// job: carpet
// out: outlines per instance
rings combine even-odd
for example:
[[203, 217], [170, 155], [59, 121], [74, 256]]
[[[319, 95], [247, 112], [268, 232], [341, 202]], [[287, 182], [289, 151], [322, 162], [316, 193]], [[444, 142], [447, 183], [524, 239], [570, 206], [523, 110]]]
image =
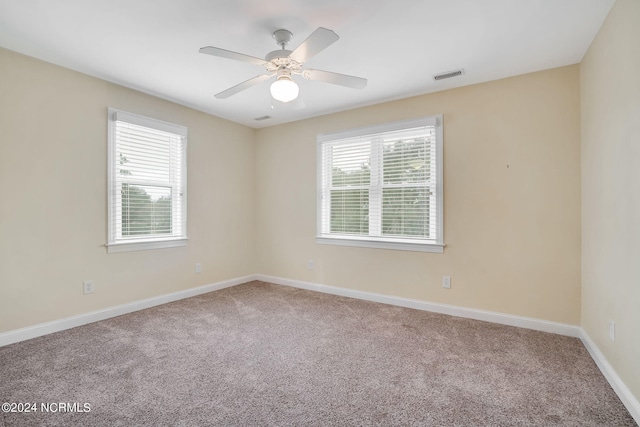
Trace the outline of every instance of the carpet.
[[574, 338], [331, 295], [260, 282], [249, 283], [186, 299], [0, 348], [0, 402], [13, 402], [36, 411], [0, 413], [0, 426], [379, 426], [632, 426], [636, 425], [579, 340]]

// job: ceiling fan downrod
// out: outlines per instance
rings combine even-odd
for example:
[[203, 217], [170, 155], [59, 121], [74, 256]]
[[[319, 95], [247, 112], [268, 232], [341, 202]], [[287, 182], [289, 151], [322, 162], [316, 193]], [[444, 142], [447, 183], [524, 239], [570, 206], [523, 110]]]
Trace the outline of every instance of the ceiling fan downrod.
[[284, 29], [280, 29], [273, 32], [272, 36], [276, 41], [279, 46], [284, 50], [285, 50], [285, 46], [289, 43], [293, 35], [290, 31]]

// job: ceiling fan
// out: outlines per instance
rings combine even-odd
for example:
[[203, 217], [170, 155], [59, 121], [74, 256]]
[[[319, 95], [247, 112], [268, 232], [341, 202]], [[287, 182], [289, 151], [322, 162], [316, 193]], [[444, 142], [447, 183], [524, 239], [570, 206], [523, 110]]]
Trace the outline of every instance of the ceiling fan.
[[303, 69], [304, 63], [338, 40], [339, 36], [331, 30], [319, 27], [293, 51], [288, 50], [285, 48], [293, 36], [289, 30], [279, 29], [273, 33], [273, 37], [281, 48], [271, 52], [263, 59], [248, 55], [211, 46], [201, 48], [198, 52], [206, 54], [262, 66], [266, 69], [267, 73], [257, 76], [238, 84], [215, 95], [219, 99], [225, 99], [246, 89], [269, 79], [275, 75], [276, 80], [271, 86], [270, 90], [274, 99], [283, 102], [288, 102], [298, 98], [299, 88], [291, 76], [300, 75], [306, 79], [320, 81], [356, 89], [363, 89], [367, 84], [367, 80], [363, 78], [326, 71], [310, 69]]

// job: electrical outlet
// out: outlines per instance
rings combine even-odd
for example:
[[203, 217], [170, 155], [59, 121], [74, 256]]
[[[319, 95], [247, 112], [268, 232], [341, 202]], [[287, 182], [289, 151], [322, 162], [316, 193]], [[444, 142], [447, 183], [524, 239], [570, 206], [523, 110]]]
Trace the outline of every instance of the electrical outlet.
[[195, 273], [200, 274], [202, 272], [201, 263], [196, 263], [195, 266]]
[[609, 337], [612, 342], [616, 341], [615, 340], [615, 323], [613, 320], [609, 320]]
[[313, 270], [314, 268], [314, 262], [313, 260], [309, 260], [307, 265], [309, 270]]
[[83, 281], [83, 294], [90, 294], [94, 292], [94, 282], [90, 280], [86, 281]]
[[450, 276], [442, 276], [442, 287], [448, 289], [452, 288], [451, 287], [451, 280]]

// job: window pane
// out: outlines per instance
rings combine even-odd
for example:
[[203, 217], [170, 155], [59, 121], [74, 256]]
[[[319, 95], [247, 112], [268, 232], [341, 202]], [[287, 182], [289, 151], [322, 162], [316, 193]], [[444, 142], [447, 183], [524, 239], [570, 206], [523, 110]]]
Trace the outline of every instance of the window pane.
[[428, 188], [422, 187], [404, 187], [402, 188], [383, 188], [383, 195], [382, 228], [382, 234], [386, 236], [393, 236], [430, 237], [431, 213], [430, 198], [431, 192]]
[[118, 174], [129, 179], [169, 182], [170, 178], [171, 143], [173, 136], [147, 128], [126, 123], [119, 123], [117, 128], [118, 148]]
[[407, 183], [426, 182], [430, 176], [432, 156], [431, 149], [432, 145], [428, 138], [416, 138], [412, 139], [407, 139], [385, 140], [383, 144], [383, 175], [385, 184], [396, 184]]
[[369, 226], [369, 220], [368, 216], [369, 208], [369, 201], [368, 190], [333, 190], [331, 193], [330, 232], [334, 233], [357, 234], [368, 234]]
[[109, 107], [108, 112], [109, 175], [108, 198], [108, 253], [166, 247], [186, 245], [186, 155], [187, 131], [186, 127], [115, 109]]
[[370, 161], [371, 145], [369, 141], [340, 145], [332, 147], [332, 187], [355, 186], [367, 186], [370, 182]]
[[137, 236], [165, 234], [171, 234], [172, 230], [172, 217], [171, 188], [167, 187], [132, 185], [125, 183], [122, 186], [122, 236]]
[[[333, 242], [343, 245], [355, 245], [362, 241], [362, 246], [433, 252], [442, 252], [442, 184], [440, 180], [442, 176], [442, 116], [432, 116], [423, 118], [342, 131], [318, 136], [319, 169], [318, 180], [318, 238], [320, 243]], [[345, 236], [345, 242], [337, 243], [341, 236]]]

